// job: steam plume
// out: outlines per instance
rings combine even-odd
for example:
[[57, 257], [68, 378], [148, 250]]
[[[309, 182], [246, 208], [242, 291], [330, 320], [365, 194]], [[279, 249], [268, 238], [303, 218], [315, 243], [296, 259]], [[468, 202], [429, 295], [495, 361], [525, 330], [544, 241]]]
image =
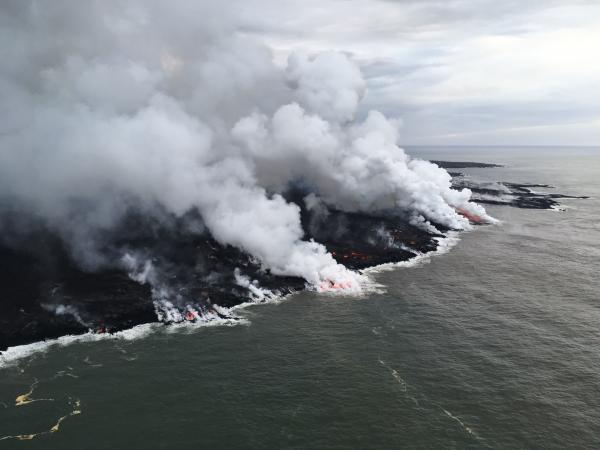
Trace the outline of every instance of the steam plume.
[[387, 212], [406, 215], [413, 223], [433, 231], [436, 223], [455, 229], [466, 229], [470, 223], [457, 210], [492, 221], [481, 207], [470, 202], [470, 190], [452, 190], [447, 172], [428, 162], [410, 159], [398, 145], [398, 123], [372, 110], [362, 122], [355, 119], [366, 86], [361, 73], [347, 56], [335, 52], [312, 55], [292, 52], [284, 69], [274, 64], [268, 47], [244, 34], [239, 25], [243, 19], [232, 14], [236, 5], [218, 6], [212, 1], [123, 1], [86, 2], [63, 0], [44, 2], [16, 0], [2, 2], [0, 15], [4, 37], [0, 42], [0, 203], [37, 215], [62, 234], [81, 263], [91, 267], [108, 263], [100, 245], [131, 209], [160, 218], [167, 214], [179, 217], [196, 209], [214, 238], [250, 253], [275, 274], [300, 276], [317, 287], [325, 280], [357, 290], [361, 277], [339, 265], [321, 244], [304, 240], [298, 205], [286, 202], [280, 194], [291, 181], [303, 180], [321, 201], [346, 211]]

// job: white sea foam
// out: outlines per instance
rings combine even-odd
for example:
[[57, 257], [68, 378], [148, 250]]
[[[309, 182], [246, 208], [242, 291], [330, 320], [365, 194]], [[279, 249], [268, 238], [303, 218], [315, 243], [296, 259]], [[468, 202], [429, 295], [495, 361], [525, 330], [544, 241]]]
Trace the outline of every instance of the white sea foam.
[[161, 329], [168, 333], [181, 332], [181, 331], [188, 332], [193, 332], [200, 328], [219, 326], [232, 326], [244, 324], [248, 324], [249, 320], [232, 315], [225, 317], [220, 317], [215, 314], [214, 317], [206, 318], [194, 321], [185, 321], [169, 324]]
[[435, 251], [424, 253], [418, 253], [411, 259], [404, 261], [383, 264], [367, 268], [362, 270], [362, 274], [375, 274], [391, 270], [398, 267], [409, 268], [418, 266], [429, 263], [432, 257], [448, 253], [453, 247], [457, 245], [460, 240], [459, 233], [455, 231], [449, 231], [445, 237], [437, 238], [438, 246]]
[[440, 407], [446, 416], [455, 421], [456, 421], [465, 432], [477, 439], [481, 439], [480, 438], [474, 430], [468, 426], [458, 417], [454, 415], [450, 412], [444, 408]]
[[128, 329], [113, 333], [95, 333], [91, 331], [80, 335], [67, 335], [54, 339], [49, 339], [39, 342], [11, 347], [0, 353], [0, 369], [15, 365], [18, 361], [49, 350], [53, 348], [65, 347], [75, 343], [85, 343], [106, 340], [121, 340], [130, 341], [143, 338], [156, 331], [175, 332], [185, 331], [190, 332], [204, 327], [223, 326], [229, 326], [249, 324], [249, 320], [235, 314], [236, 311], [255, 305], [279, 303], [290, 295], [279, 295], [273, 294], [259, 298], [228, 308], [216, 305], [211, 306], [215, 312], [205, 312], [193, 321], [181, 320], [180, 322], [167, 324], [159, 322], [138, 325]]
[[0, 353], [0, 368], [11, 366], [15, 364], [20, 360], [31, 356], [38, 353], [42, 353], [54, 347], [64, 347], [74, 343], [94, 342], [104, 340], [125, 340], [129, 341], [142, 338], [151, 333], [158, 324], [142, 324], [129, 329], [113, 333], [100, 333], [89, 332], [79, 335], [67, 335], [54, 339], [50, 339], [29, 344], [10, 347], [6, 350]]

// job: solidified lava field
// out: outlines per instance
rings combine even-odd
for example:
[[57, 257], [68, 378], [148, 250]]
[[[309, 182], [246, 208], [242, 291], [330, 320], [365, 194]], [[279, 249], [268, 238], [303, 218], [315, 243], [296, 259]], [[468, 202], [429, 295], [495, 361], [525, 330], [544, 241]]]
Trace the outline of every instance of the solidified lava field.
[[[185, 222], [187, 218], [171, 220], [168, 225], [132, 213], [122, 225], [118, 239], [113, 241], [107, 252], [115, 252], [115, 260], [126, 251], [152, 262], [156, 279], [153, 289], [149, 283], [143, 283], [121, 266], [105, 267], [87, 271], [76, 263], [61, 239], [41, 224], [16, 232], [23, 222], [9, 215], [3, 215], [2, 227], [11, 238], [0, 241], [0, 349], [68, 334], [80, 334], [88, 331], [109, 332], [126, 329], [138, 324], [157, 321], [156, 300], [168, 295], [168, 302], [185, 317], [186, 308], [190, 307], [201, 313], [224, 314], [217, 306], [230, 307], [253, 299], [249, 289], [241, 285], [237, 276], [242, 275], [262, 289], [281, 295], [304, 289], [306, 285], [301, 278], [276, 276], [261, 268], [256, 260], [234, 247], [221, 245], [206, 231], [190, 231]], [[325, 214], [307, 210], [302, 199], [307, 193], [295, 188], [285, 194], [286, 199], [299, 205], [305, 237], [324, 244], [337, 261], [349, 268], [357, 270], [385, 263], [403, 261], [438, 248], [436, 238], [444, 235], [429, 233], [410, 224], [405, 218], [392, 214], [367, 215], [360, 213], [350, 213], [329, 208]], [[453, 187], [472, 189], [476, 202], [526, 208], [545, 209], [555, 207], [564, 195], [538, 193], [533, 189], [552, 187], [527, 184], [502, 183], [476, 184], [464, 178], [462, 173], [454, 172]], [[498, 166], [484, 163], [435, 161], [439, 166], [450, 169]], [[161, 292], [157, 292], [156, 285], [161, 285]], [[449, 231], [438, 226], [441, 233]]]

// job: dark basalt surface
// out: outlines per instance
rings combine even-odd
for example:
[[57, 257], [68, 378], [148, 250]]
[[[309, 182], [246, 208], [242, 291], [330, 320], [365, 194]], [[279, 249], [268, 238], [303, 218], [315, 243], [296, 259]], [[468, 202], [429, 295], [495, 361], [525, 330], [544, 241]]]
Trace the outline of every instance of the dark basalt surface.
[[[525, 184], [507, 182], [479, 183], [469, 180], [468, 175], [462, 172], [448, 171], [453, 179], [453, 187], [457, 189], [468, 188], [474, 193], [473, 201], [483, 204], [503, 205], [529, 209], [550, 209], [557, 208], [559, 204], [558, 199], [584, 199], [589, 198], [584, 196], [572, 196], [555, 193], [539, 192], [533, 189], [549, 190], [555, 187], [545, 184]], [[492, 168], [504, 167], [501, 165], [488, 163], [456, 161], [444, 161], [432, 160], [431, 162], [436, 164], [440, 167], [447, 169]]]
[[487, 184], [475, 183], [461, 177], [453, 180], [453, 187], [457, 189], [468, 188], [473, 192], [473, 201], [482, 204], [504, 205], [528, 209], [551, 209], [559, 207], [558, 199], [584, 199], [589, 198], [584, 196], [572, 196], [554, 193], [544, 193], [535, 191], [532, 189], [553, 189], [553, 187], [548, 185], [532, 184], [524, 184], [501, 182]]
[[[72, 257], [69, 248], [58, 234], [40, 224], [15, 232], [21, 222], [10, 223], [6, 214], [1, 222], [4, 237], [0, 241], [0, 351], [8, 347], [90, 330], [98, 332], [113, 332], [157, 320], [154, 303], [158, 296], [149, 283], [142, 284], [132, 279], [125, 268], [117, 263], [85, 271]], [[188, 304], [197, 310], [216, 312], [215, 305], [230, 307], [249, 300], [249, 290], [238, 285], [234, 275], [236, 269], [262, 287], [282, 295], [306, 288], [301, 278], [275, 276], [237, 248], [221, 245], [201, 228], [191, 232], [184, 218], [165, 221], [130, 214], [107, 241], [106, 252], [112, 261], [117, 261], [127, 252], [152, 262], [155, 275], [152, 285], [169, 291], [168, 299], [183, 313]], [[370, 215], [319, 208], [308, 210], [303, 199], [307, 192], [296, 187], [285, 194], [286, 199], [301, 206], [301, 220], [307, 238], [324, 244], [337, 261], [352, 269], [360, 269], [385, 263], [403, 261], [437, 248], [437, 236], [414, 227], [401, 217], [390, 214]], [[532, 189], [551, 189], [545, 185], [505, 183], [473, 183], [461, 173], [456, 173], [453, 182], [456, 188], [469, 187], [480, 203], [507, 205], [525, 208], [547, 208], [555, 206], [559, 198], [571, 198], [557, 193], [539, 194]], [[451, 168], [498, 167], [494, 164], [435, 161], [439, 166]], [[449, 231], [437, 226], [443, 232]]]
[[447, 169], [452, 169], [475, 168], [489, 168], [502, 167], [504, 166], [496, 164], [488, 163], [475, 162], [453, 161], [449, 161], [431, 160], [431, 162], [437, 165], [442, 168]]
[[[80, 334], [88, 331], [113, 332], [157, 320], [153, 302], [156, 298], [149, 283], [141, 284], [131, 279], [125, 269], [117, 266], [85, 271], [71, 257], [68, 249], [57, 235], [39, 226], [35, 231], [20, 234], [19, 239], [0, 243], [0, 349], [68, 334]], [[169, 290], [169, 300], [183, 313], [188, 304], [198, 311], [215, 311], [214, 305], [230, 307], [249, 300], [249, 291], [236, 283], [234, 272], [236, 268], [252, 280], [257, 280], [260, 287], [282, 294], [290, 293], [305, 288], [305, 281], [299, 278], [275, 276], [264, 270], [246, 254], [236, 248], [219, 244], [207, 232], [192, 233], [175, 220], [167, 226], [133, 215], [124, 222], [118, 238], [110, 246], [139, 255], [146, 255], [151, 260], [158, 278], [156, 284]], [[378, 217], [331, 210], [324, 216], [310, 212], [302, 206], [302, 222], [308, 238], [324, 243], [338, 261], [353, 269], [408, 259], [417, 253], [434, 250], [437, 246], [434, 236], [414, 227], [401, 218], [383, 215]], [[288, 199], [304, 205], [302, 192], [288, 192]]]

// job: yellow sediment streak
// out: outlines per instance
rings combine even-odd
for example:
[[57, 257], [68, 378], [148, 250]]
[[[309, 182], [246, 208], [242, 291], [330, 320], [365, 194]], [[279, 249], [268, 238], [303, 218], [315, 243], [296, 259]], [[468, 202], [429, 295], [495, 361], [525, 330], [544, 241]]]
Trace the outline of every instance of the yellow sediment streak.
[[61, 423], [69, 417], [72, 416], [81, 414], [82, 412], [80, 408], [80, 401], [78, 398], [73, 404], [73, 410], [67, 414], [59, 418], [56, 423], [48, 430], [37, 433], [30, 434], [12, 435], [0, 437], [0, 441], [5, 440], [11, 439], [22, 440], [30, 440], [36, 437], [43, 435], [54, 433], [59, 431]]
[[57, 422], [48, 432], [53, 433], [59, 431], [60, 424], [67, 418], [71, 416], [81, 414], [80, 405], [80, 401], [76, 400], [73, 411], [72, 411], [68, 414], [59, 418]]
[[39, 433], [37, 434], [19, 435], [7, 436], [0, 438], [0, 442], [2, 440], [12, 439], [21, 440], [30, 440], [39, 435]]
[[36, 378], [30, 387], [30, 389], [27, 393], [17, 396], [15, 400], [15, 406], [22, 406], [26, 404], [31, 403], [33, 400], [30, 399], [31, 394], [32, 395], [36, 385], [38, 384], [38, 380]]
[[37, 378], [32, 384], [29, 391], [27, 393], [23, 394], [17, 396], [15, 400], [15, 406], [22, 406], [33, 402], [40, 401], [54, 401], [54, 399], [32, 399], [30, 398], [34, 391], [34, 390], [38, 383], [38, 382]]
[[[81, 414], [82, 412], [80, 407], [81, 403], [79, 399], [72, 403], [73, 407], [73, 410], [67, 414], [59, 418], [55, 424], [48, 430], [36, 433], [30, 434], [11, 435], [0, 437], [0, 441], [9, 439], [22, 440], [31, 440], [42, 435], [58, 432], [63, 421], [67, 419], [68, 417]], [[37, 401], [52, 401], [55, 399], [31, 399], [30, 397], [33, 393], [35, 387], [38, 383], [38, 379], [35, 379], [31, 386], [29, 391], [16, 397], [15, 402], [15, 406], [22, 406]]]

